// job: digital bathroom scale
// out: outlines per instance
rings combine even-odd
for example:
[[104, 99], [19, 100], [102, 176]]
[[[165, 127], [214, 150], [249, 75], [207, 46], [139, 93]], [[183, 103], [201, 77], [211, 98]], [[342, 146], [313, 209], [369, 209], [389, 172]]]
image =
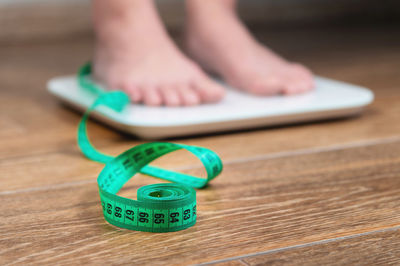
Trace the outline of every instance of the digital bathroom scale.
[[[373, 93], [365, 88], [321, 77], [315, 77], [316, 89], [308, 93], [290, 96], [276, 96], [262, 97], [243, 93], [224, 84], [227, 89], [227, 93], [221, 102], [190, 107], [152, 107], [139, 104], [131, 104], [120, 113], [103, 106], [99, 107], [91, 114], [97, 119], [118, 129], [145, 139], [156, 139], [206, 133], [217, 132], [286, 124], [350, 116], [360, 113], [364, 107], [371, 103], [374, 97]], [[49, 92], [67, 104], [82, 111], [87, 109], [97, 96], [86, 90], [81, 89], [78, 84], [76, 76], [68, 76], [51, 79], [48, 83]]]

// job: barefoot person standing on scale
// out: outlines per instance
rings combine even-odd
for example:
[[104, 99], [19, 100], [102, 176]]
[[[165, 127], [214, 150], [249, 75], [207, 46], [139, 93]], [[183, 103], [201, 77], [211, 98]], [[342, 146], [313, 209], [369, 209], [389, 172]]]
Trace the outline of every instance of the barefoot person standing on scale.
[[249, 93], [259, 95], [290, 94], [302, 93], [311, 90], [314, 86], [312, 74], [309, 69], [301, 65], [287, 61], [258, 42], [245, 27], [236, 14], [236, 0], [186, 0], [185, 46], [187, 55], [180, 51], [168, 34], [157, 13], [154, 2], [150, 0], [93, 0], [93, 14], [96, 39], [94, 54], [94, 77], [111, 89], [124, 90], [130, 97], [132, 102], [155, 106], [163, 105], [170, 106], [188, 106], [211, 102], [217, 102], [224, 97], [224, 87], [210, 79], [203, 69], [209, 70], [219, 75], [230, 85]]

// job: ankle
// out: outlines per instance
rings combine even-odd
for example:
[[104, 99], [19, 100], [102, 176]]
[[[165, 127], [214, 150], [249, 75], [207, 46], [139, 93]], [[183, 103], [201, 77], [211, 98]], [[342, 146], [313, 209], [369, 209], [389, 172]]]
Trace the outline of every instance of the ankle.
[[195, 15], [196, 15], [202, 12], [202, 11], [207, 12], [205, 11], [211, 12], [219, 10], [224, 9], [225, 13], [227, 11], [235, 12], [236, 10], [236, 0], [215, 0], [211, 1], [197, 0], [186, 0], [185, 3], [186, 11], [188, 15], [188, 16]]
[[235, 0], [212, 0], [208, 1], [200, 0], [185, 0], [186, 18], [186, 25], [190, 27], [196, 26], [209, 25], [209, 21], [215, 21], [214, 26], [218, 28], [218, 21], [223, 17], [229, 16], [232, 17], [236, 17]]
[[119, 39], [124, 38], [129, 40], [131, 35], [144, 36], [149, 34], [154, 35], [161, 35], [165, 34], [161, 21], [158, 15], [153, 1], [133, 0], [115, 0], [111, 1], [105, 0], [94, 0], [92, 9], [93, 13], [93, 24], [96, 37], [98, 42], [108, 42], [114, 38]]
[[153, 1], [133, 0], [128, 1], [124, 0], [115, 0], [111, 1], [107, 0], [92, 0], [92, 13], [94, 21], [102, 22], [109, 19], [122, 18], [135, 18], [136, 16], [140, 16], [140, 14], [145, 14], [152, 13], [156, 9], [155, 5]]

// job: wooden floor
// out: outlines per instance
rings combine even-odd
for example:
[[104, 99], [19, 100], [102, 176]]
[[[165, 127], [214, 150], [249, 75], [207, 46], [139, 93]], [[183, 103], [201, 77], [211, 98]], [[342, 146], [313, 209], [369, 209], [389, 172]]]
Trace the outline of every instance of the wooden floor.
[[[101, 213], [96, 178], [103, 165], [85, 159], [77, 149], [75, 135], [80, 115], [63, 107], [46, 92], [46, 80], [54, 76], [72, 73], [82, 63], [90, 58], [92, 39], [66, 40], [47, 44], [35, 43], [0, 47], [0, 259], [0, 264], [125, 264], [189, 264], [212, 263], [223, 265], [289, 264], [400, 264], [400, 41], [399, 28], [387, 27], [354, 27], [319, 29], [277, 29], [257, 32], [259, 38], [287, 57], [310, 66], [317, 74], [369, 87], [375, 92], [376, 100], [361, 117], [334, 121], [268, 129], [177, 139], [181, 143], [201, 145], [212, 149], [221, 155], [225, 165], [224, 172], [205, 189], [198, 191], [198, 221], [194, 227], [180, 232], [161, 234], [137, 232], [117, 228], [105, 222]], [[141, 142], [94, 123], [89, 128], [96, 146], [106, 153], [117, 154]], [[198, 161], [183, 153], [177, 153], [160, 160], [156, 164], [189, 173], [203, 174]], [[150, 177], [137, 176], [122, 190], [121, 195], [135, 198], [137, 187], [160, 181]]]

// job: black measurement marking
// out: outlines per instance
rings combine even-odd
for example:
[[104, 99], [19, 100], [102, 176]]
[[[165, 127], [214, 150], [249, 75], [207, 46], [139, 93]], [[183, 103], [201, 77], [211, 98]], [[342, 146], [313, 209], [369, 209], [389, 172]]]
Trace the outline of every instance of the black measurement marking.
[[127, 209], [125, 212], [126, 215], [125, 216], [126, 218], [132, 221], [134, 221], [134, 211], [132, 210]]
[[179, 217], [179, 213], [178, 212], [174, 212], [170, 214], [170, 223], [174, 223], [179, 222], [179, 218], [177, 217]]
[[129, 158], [127, 158], [123, 163], [123, 165], [126, 171], [128, 168], [129, 168], [133, 166], [133, 165]]
[[153, 147], [149, 147], [151, 148], [147, 148], [145, 151], [146, 155], [150, 156], [151, 155], [155, 152]]
[[134, 154], [133, 154], [132, 158], [133, 156], [133, 158], [136, 163], [143, 159], [143, 157], [141, 153], [139, 152]]
[[139, 212], [139, 218], [140, 216], [139, 221], [139, 222], [144, 223], [148, 223], [149, 221], [150, 220], [146, 217], [149, 217], [149, 214], [145, 212]]
[[155, 213], [154, 218], [154, 223], [158, 224], [162, 224], [160, 223], [164, 224], [164, 214], [160, 213]]
[[112, 205], [109, 203], [107, 203], [107, 212], [108, 214], [112, 214]]
[[184, 212], [184, 216], [183, 219], [186, 220], [190, 219], [190, 209], [186, 209]]
[[116, 206], [115, 209], [115, 211], [114, 216], [120, 218], [122, 217], [122, 209], [121, 208]]
[[160, 151], [165, 149], [168, 147], [165, 145], [160, 145], [156, 148], [158, 148], [159, 151], [160, 149]]

